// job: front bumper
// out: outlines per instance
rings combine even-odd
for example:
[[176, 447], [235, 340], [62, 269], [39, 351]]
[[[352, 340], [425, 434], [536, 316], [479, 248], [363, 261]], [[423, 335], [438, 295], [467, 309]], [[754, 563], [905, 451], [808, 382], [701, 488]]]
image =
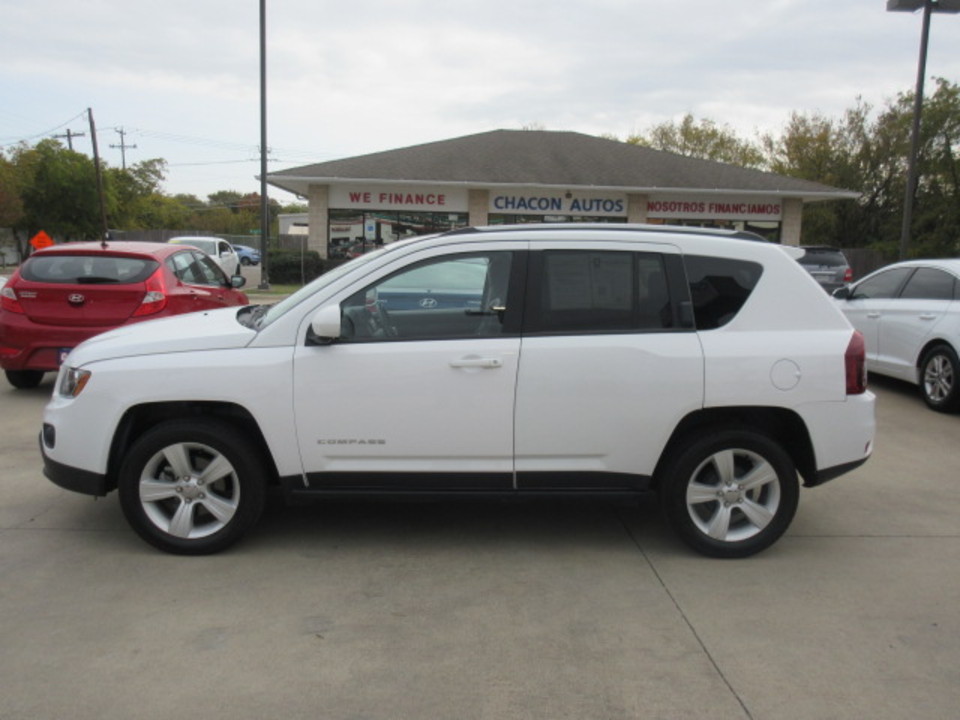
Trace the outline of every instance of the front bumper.
[[53, 460], [47, 455], [42, 434], [39, 441], [43, 462], [43, 474], [55, 484], [65, 489], [80, 493], [101, 497], [105, 495], [114, 488], [110, 486], [105, 475], [88, 471], [62, 464]]

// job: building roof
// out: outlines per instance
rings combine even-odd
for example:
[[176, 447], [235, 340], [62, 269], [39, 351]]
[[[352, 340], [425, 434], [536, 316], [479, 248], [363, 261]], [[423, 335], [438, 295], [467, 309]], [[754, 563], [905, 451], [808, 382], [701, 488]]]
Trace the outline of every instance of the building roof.
[[268, 183], [306, 197], [311, 184], [363, 183], [453, 185], [476, 188], [509, 186], [582, 188], [640, 193], [723, 193], [797, 197], [807, 201], [857, 197], [859, 193], [809, 181], [713, 161], [689, 157], [574, 132], [522, 130], [499, 130], [272, 172], [267, 175]]

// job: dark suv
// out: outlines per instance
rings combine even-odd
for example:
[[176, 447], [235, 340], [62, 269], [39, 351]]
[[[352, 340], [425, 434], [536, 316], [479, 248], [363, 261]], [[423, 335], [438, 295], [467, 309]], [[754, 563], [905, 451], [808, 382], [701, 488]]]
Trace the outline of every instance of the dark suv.
[[853, 281], [852, 270], [846, 258], [840, 249], [826, 246], [802, 246], [805, 253], [798, 261], [829, 294]]

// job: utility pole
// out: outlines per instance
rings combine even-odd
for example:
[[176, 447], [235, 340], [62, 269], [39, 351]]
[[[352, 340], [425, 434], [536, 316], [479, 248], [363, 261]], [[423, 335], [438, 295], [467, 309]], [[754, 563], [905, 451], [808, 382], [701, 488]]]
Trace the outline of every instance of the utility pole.
[[97, 138], [92, 109], [87, 110], [92, 141], [97, 188], [99, 201], [102, 230], [102, 242], [105, 243], [109, 237], [109, 233], [105, 206], [101, 168], [98, 150]]
[[66, 138], [68, 141], [68, 146], [69, 150], [73, 151], [73, 147], [72, 140], [75, 137], [85, 137], [85, 133], [80, 133], [74, 132], [67, 128], [65, 134], [53, 135], [52, 138], [57, 139]]
[[118, 148], [121, 150], [122, 162], [122, 170], [126, 172], [126, 167], [125, 152], [127, 148], [134, 149], [138, 148], [136, 144], [129, 145], [125, 143], [125, 130], [121, 127], [114, 130], [122, 137], [119, 145], [110, 144], [110, 148]]

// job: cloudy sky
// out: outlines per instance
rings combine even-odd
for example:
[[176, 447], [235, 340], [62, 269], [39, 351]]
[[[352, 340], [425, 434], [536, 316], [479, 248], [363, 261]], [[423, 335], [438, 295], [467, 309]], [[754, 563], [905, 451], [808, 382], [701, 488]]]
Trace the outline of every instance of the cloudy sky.
[[[541, 128], [625, 137], [689, 113], [729, 126], [745, 137], [781, 129], [792, 111], [839, 116], [860, 97], [877, 108], [915, 84], [922, 14], [886, 12], [886, 0], [557, 0], [267, 0], [268, 143], [271, 171], [497, 129]], [[121, 129], [128, 163], [161, 156], [169, 163], [165, 192], [205, 195], [218, 190], [259, 191], [259, 4], [254, 0], [166, 0], [156, 4], [111, 0], [0, 0], [0, 148], [67, 132], [87, 134], [73, 141], [76, 150], [91, 154], [86, 108], [93, 110], [101, 156], [111, 166], [121, 166]], [[960, 83], [960, 14], [933, 16], [927, 73]], [[271, 194], [286, 203], [296, 198], [274, 188]]]

